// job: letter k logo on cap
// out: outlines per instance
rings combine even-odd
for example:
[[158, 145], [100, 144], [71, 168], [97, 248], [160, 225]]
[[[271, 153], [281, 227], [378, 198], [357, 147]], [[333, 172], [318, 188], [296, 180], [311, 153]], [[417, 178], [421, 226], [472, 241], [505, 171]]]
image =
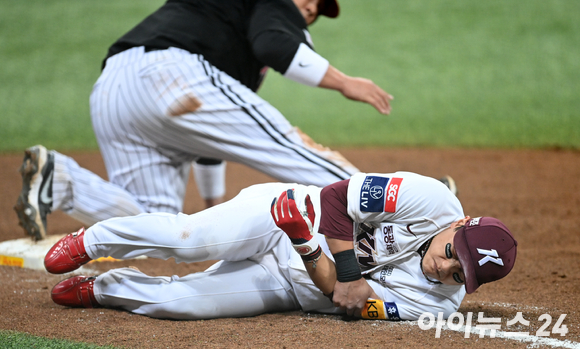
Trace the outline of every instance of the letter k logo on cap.
[[479, 266], [482, 266], [488, 262], [492, 262], [498, 265], [503, 266], [504, 266], [503, 262], [501, 258], [497, 258], [498, 256], [498, 252], [494, 249], [488, 250], [477, 248], [478, 253], [486, 256], [478, 261]]

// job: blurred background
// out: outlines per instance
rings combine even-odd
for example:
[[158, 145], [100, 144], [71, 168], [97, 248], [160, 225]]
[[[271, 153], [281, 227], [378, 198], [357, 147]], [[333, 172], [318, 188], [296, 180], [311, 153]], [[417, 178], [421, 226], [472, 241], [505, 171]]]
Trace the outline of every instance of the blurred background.
[[[394, 96], [393, 111], [390, 116], [381, 115], [370, 106], [344, 99], [338, 92], [307, 87], [285, 79], [271, 69], [259, 94], [276, 107], [294, 124], [310, 135], [315, 141], [334, 147], [395, 146], [525, 148], [580, 148], [580, 0], [443, 0], [437, 1], [341, 0], [341, 16], [335, 20], [322, 17], [310, 28], [315, 48], [335, 66], [347, 74], [371, 79]], [[102, 0], [90, 2], [66, 0], [0, 1], [0, 153], [18, 153], [32, 145], [40, 143], [59, 150], [98, 150], [90, 121], [89, 96], [93, 85], [100, 73], [101, 62], [110, 44], [163, 3], [163, 0]]]

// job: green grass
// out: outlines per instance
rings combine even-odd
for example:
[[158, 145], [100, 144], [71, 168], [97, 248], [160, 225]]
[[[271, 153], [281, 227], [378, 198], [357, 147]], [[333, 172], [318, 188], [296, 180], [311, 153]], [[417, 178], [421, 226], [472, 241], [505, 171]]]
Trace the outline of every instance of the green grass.
[[[279, 109], [291, 122], [323, 144], [335, 146], [534, 147], [580, 148], [580, 22], [576, 19], [580, 11], [578, 0], [530, 0], [525, 2], [510, 0], [443, 0], [434, 2], [381, 0], [341, 1], [342, 15], [336, 20], [321, 18], [311, 29], [316, 49], [335, 66], [349, 75], [367, 77], [395, 96], [392, 115], [384, 117], [368, 105], [347, 100], [337, 92], [306, 87], [289, 81], [271, 70], [259, 94]], [[88, 98], [108, 46], [118, 37], [161, 4], [163, 0], [103, 0], [96, 2], [51, 1], [29, 0], [25, 2], [3, 1], [0, 9], [0, 151], [17, 151], [37, 143], [60, 149], [97, 149], [89, 115]]]
[[0, 330], [0, 349], [7, 349], [37, 348], [46, 349], [114, 349], [114, 347], [108, 346], [100, 346], [81, 343], [63, 340], [48, 339], [17, 332]]
[[268, 80], [262, 95], [272, 101], [295, 123], [322, 143], [346, 145], [460, 146], [471, 147], [542, 147], [549, 146], [580, 147], [580, 23], [577, 19], [580, 9], [580, 2], [574, 1], [445, 1], [429, 2], [412, 0], [408, 1], [376, 1], [372, 7], [363, 5], [372, 1], [342, 2], [343, 14], [339, 20], [313, 26], [312, 31], [318, 51], [324, 54], [333, 64], [346, 73], [370, 78], [395, 96], [392, 114], [387, 117], [381, 116], [369, 107], [345, 100], [335, 93], [304, 88], [295, 95], [289, 83], [277, 77]]
[[26, 1], [5, 1], [0, 4], [0, 76], [0, 124], [0, 151], [20, 150], [31, 145], [42, 143], [50, 147], [70, 149], [95, 149], [97, 145], [92, 129], [89, 111], [89, 96], [93, 85], [100, 73], [100, 66], [109, 46], [121, 35], [160, 5], [161, 1], [101, 0], [94, 2], [59, 0], [54, 1], [28, 0]]

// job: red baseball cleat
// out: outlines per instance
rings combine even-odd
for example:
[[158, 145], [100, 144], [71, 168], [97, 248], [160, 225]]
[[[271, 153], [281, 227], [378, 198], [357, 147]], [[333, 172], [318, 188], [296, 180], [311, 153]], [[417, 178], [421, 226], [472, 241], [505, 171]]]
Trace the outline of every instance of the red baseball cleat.
[[76, 276], [62, 281], [53, 287], [51, 294], [52, 300], [57, 304], [70, 307], [80, 307], [89, 308], [100, 307], [94, 296], [93, 288], [96, 277]]
[[91, 259], [86, 253], [84, 245], [84, 237], [85, 229], [83, 227], [75, 233], [71, 233], [60, 240], [49, 250], [45, 257], [44, 264], [47, 271], [53, 274], [61, 274], [73, 271], [90, 261]]

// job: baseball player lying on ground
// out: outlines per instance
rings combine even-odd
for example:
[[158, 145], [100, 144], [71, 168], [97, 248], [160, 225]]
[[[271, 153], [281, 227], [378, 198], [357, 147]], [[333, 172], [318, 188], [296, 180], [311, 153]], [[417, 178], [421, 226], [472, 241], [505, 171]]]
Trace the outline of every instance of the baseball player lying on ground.
[[[45, 269], [56, 274], [70, 272], [93, 259], [109, 256], [119, 259], [128, 259], [143, 255], [163, 259], [174, 257], [177, 262], [198, 262], [208, 260], [221, 260], [205, 271], [181, 277], [152, 277], [131, 268], [113, 269], [97, 277], [76, 276], [60, 282], [52, 289], [52, 299], [57, 304], [75, 307], [112, 307], [157, 318], [188, 319], [253, 316], [267, 312], [297, 310], [360, 315], [364, 305], [351, 300], [351, 294], [367, 293], [366, 286], [370, 289], [369, 298], [381, 300], [389, 310], [383, 317], [392, 320], [416, 320], [424, 312], [443, 312], [446, 317], [457, 311], [466, 292], [472, 292], [482, 284], [502, 278], [509, 273], [515, 262], [517, 244], [508, 229], [497, 219], [489, 217], [472, 218], [464, 215], [460, 202], [445, 185], [435, 179], [408, 172], [397, 172], [392, 174], [360, 173], [324, 188], [294, 184], [270, 183], [255, 185], [243, 190], [232, 200], [195, 214], [147, 213], [131, 217], [113, 218], [66, 236], [54, 245], [45, 257]], [[343, 241], [347, 235], [350, 249], [333, 252], [331, 246]], [[363, 311], [363, 317], [374, 317]]]

